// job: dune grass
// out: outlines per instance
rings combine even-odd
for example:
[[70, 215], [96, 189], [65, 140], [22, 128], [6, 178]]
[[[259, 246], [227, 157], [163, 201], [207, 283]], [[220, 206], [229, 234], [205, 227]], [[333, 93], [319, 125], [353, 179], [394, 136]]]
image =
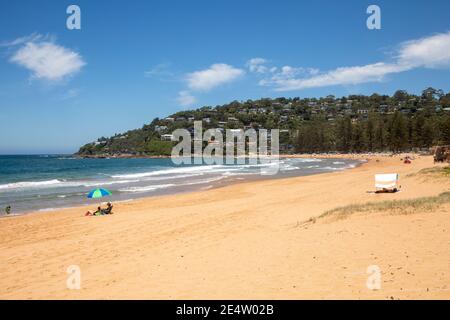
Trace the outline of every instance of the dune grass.
[[419, 175], [431, 175], [449, 177], [450, 175], [450, 166], [446, 167], [435, 167], [422, 169], [419, 171], [415, 173], [411, 173], [407, 175], [407, 177], [411, 177]]
[[385, 201], [381, 202], [372, 202], [361, 204], [350, 205], [333, 209], [325, 212], [316, 218], [312, 218], [307, 222], [315, 222], [316, 219], [329, 218], [344, 219], [355, 213], [388, 211], [395, 214], [410, 214], [415, 212], [418, 210], [431, 211], [444, 204], [450, 203], [450, 192], [444, 192], [437, 196], [433, 197], [423, 197], [414, 199]]

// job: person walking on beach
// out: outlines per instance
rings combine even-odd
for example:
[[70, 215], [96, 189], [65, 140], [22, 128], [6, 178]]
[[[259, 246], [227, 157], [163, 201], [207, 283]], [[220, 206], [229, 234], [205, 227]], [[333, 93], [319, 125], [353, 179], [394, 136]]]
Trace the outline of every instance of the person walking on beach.
[[8, 216], [11, 212], [11, 207], [9, 204], [5, 209], [6, 216], [7, 214]]

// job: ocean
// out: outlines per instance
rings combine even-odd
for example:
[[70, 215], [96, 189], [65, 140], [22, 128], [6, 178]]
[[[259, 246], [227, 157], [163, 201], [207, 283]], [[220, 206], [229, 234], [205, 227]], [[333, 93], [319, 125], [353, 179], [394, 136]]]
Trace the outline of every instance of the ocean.
[[275, 175], [261, 175], [261, 170], [270, 164], [261, 163], [255, 164], [211, 165], [175, 165], [170, 158], [152, 159], [148, 158], [126, 159], [113, 158], [109, 159], [83, 159], [67, 155], [12, 155], [10, 156], [0, 156], [0, 215], [5, 214], [5, 207], [11, 205], [13, 214], [40, 211], [48, 211], [62, 208], [85, 205], [93, 208], [99, 204], [99, 200], [87, 199], [86, 194], [94, 188], [105, 188], [111, 191], [113, 195], [100, 201], [124, 201], [142, 197], [169, 194], [208, 189], [230, 183], [252, 179], [268, 179], [308, 175], [344, 170], [356, 166], [362, 162], [358, 160], [331, 159], [281, 158], [279, 164], [279, 172]]

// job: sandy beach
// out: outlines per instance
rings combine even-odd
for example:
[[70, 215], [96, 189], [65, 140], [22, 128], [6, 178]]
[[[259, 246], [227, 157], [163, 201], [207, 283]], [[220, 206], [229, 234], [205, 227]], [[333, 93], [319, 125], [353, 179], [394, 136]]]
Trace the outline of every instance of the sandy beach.
[[[450, 179], [442, 175], [424, 173], [424, 169], [435, 167], [431, 156], [416, 156], [410, 165], [402, 163], [399, 156], [367, 156], [369, 161], [358, 168], [332, 173], [284, 179], [245, 182], [205, 191], [143, 199], [115, 204], [114, 216], [84, 217], [85, 208], [75, 208], [0, 219], [0, 299], [450, 299], [450, 202], [433, 206], [414, 206], [403, 209], [377, 209], [320, 218], [328, 210], [349, 205], [437, 196], [450, 190]], [[400, 173], [401, 192], [394, 194], [376, 194], [366, 192], [374, 189], [375, 173]], [[80, 266], [81, 274], [81, 288], [73, 291], [67, 288], [67, 268], [72, 265]], [[369, 266], [378, 266], [381, 272], [381, 288], [372, 291], [366, 286]]]

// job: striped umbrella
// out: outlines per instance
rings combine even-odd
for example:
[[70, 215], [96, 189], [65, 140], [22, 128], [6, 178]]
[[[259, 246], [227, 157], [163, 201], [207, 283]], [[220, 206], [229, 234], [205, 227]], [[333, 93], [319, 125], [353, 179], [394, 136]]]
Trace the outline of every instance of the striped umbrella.
[[112, 194], [109, 190], [100, 188], [98, 188], [88, 192], [90, 193], [86, 196], [89, 198], [98, 199], [96, 198], [101, 198], [103, 197], [112, 195]]

